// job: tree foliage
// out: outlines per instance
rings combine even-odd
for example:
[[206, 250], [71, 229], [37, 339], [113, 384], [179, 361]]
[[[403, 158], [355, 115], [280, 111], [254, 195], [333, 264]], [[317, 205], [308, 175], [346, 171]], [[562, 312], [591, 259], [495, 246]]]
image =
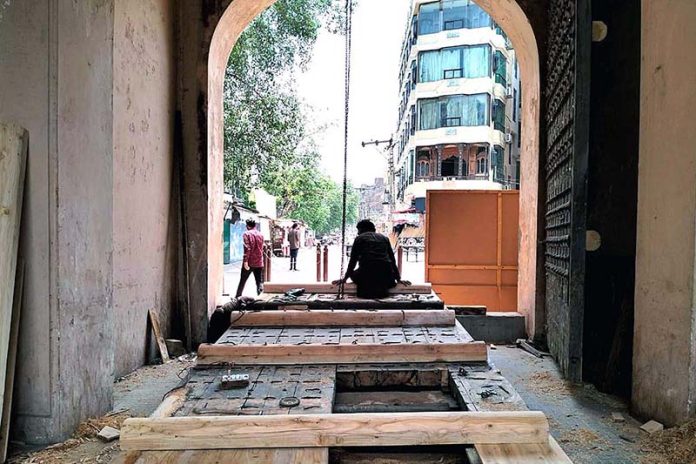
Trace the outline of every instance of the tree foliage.
[[[324, 27], [333, 32], [340, 32], [343, 17], [342, 0], [280, 0], [253, 21], [240, 37], [231, 54], [226, 70], [224, 101], [225, 119], [225, 185], [227, 190], [245, 201], [253, 188], [261, 187], [278, 198], [278, 212], [281, 217], [290, 217], [304, 220], [315, 230], [321, 233], [340, 228], [342, 187], [318, 169], [318, 156], [307, 128], [311, 112], [298, 98], [295, 88], [296, 71], [306, 68], [320, 29]], [[357, 216], [357, 196], [350, 188], [347, 216], [353, 222]]]

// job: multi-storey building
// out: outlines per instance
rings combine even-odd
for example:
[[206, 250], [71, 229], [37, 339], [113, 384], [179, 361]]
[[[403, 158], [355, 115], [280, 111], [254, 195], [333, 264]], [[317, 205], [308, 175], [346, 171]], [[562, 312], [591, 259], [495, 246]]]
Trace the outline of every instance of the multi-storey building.
[[401, 96], [394, 154], [394, 186], [399, 205], [409, 205], [414, 198], [425, 197], [425, 190], [441, 188], [490, 189], [519, 188], [520, 85], [518, 68], [513, 50], [505, 34], [484, 10], [470, 0], [413, 0], [402, 48], [399, 79]]

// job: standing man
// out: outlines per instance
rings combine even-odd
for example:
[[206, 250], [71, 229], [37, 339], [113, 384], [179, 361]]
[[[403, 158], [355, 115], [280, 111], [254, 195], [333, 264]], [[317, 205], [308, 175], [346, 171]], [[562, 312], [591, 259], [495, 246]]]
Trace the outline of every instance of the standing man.
[[[358, 297], [368, 299], [388, 297], [389, 289], [395, 287], [397, 283], [410, 286], [410, 282], [401, 280], [396, 260], [389, 239], [385, 236], [376, 232], [375, 225], [369, 220], [365, 219], [358, 222], [357, 226], [358, 234], [352, 246], [349, 264], [345, 276], [341, 279], [334, 281], [334, 285], [345, 283], [349, 278], [356, 284]], [[354, 268], [359, 264], [358, 270]]]
[[263, 236], [256, 228], [256, 221], [253, 219], [248, 219], [245, 224], [247, 229], [243, 234], [243, 242], [244, 252], [240, 280], [236, 295], [238, 299], [242, 294], [248, 278], [253, 272], [257, 287], [257, 294], [263, 293], [263, 270], [264, 266], [263, 257], [263, 248], [264, 240]]
[[289, 246], [290, 254], [290, 270], [298, 271], [297, 270], [296, 266], [298, 253], [300, 246], [300, 236], [298, 224], [294, 222], [288, 235]]

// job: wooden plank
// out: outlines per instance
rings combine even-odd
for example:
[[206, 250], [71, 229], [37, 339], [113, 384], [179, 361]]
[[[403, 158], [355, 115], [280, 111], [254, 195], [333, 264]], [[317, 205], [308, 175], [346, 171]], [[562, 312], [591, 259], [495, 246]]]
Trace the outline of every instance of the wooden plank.
[[234, 464], [328, 464], [329, 455], [328, 448], [294, 448], [278, 449], [268, 448], [265, 449], [202, 450], [180, 451], [133, 451], [123, 454], [114, 461], [121, 464], [223, 464], [227, 463]]
[[496, 444], [476, 445], [475, 448], [482, 464], [572, 464], [572, 462], [553, 437], [549, 435], [548, 442], [536, 444]]
[[10, 339], [7, 366], [7, 372], [5, 380], [5, 392], [3, 401], [2, 414], [0, 420], [0, 462], [5, 462], [8, 450], [10, 429], [11, 412], [16, 363], [22, 300], [24, 285], [24, 263], [20, 261], [18, 264], [18, 270], [15, 285], [12, 316], [11, 321]]
[[278, 415], [213, 417], [177, 417], [157, 419], [137, 418], [125, 420], [121, 433], [120, 447], [125, 450], [172, 450], [312, 447], [357, 446], [410, 446], [456, 444], [543, 443], [548, 440], [548, 422], [542, 412], [428, 412], [418, 413], [324, 414], [285, 416]]
[[450, 326], [455, 324], [455, 312], [450, 310], [411, 310], [407, 311], [393, 310], [308, 310], [304, 311], [292, 310], [272, 310], [270, 311], [235, 311], [231, 313], [231, 325], [237, 327], [277, 327], [306, 326], [311, 327], [374, 326]]
[[0, 124], [0, 417], [4, 417], [5, 391], [7, 375], [16, 273], [26, 162], [27, 153], [28, 133], [22, 128], [13, 124]]
[[382, 363], [397, 362], [401, 363], [418, 362], [487, 362], [487, 348], [484, 342], [469, 342], [467, 343], [411, 344], [396, 343], [392, 344], [308, 345], [253, 345], [203, 344], [199, 346], [197, 364], [202, 365], [222, 363], [275, 365], [273, 364], [327, 364], [350, 363]]
[[[278, 293], [282, 294], [292, 289], [302, 288], [305, 289], [305, 293], [334, 294], [338, 293], [338, 286], [328, 283], [297, 283], [293, 284], [281, 283], [269, 283], [264, 284], [264, 293]], [[430, 294], [432, 291], [432, 286], [428, 283], [424, 284], [414, 284], [407, 286], [400, 284], [389, 290], [389, 294]], [[346, 294], [356, 294], [356, 289], [355, 284], [351, 283], [346, 283], [344, 290]]]
[[162, 359], [162, 362], [166, 362], [170, 359], [164, 338], [161, 332], [159, 318], [157, 313], [151, 309], [148, 312], [154, 336], [159, 349], [160, 355]]
[[188, 387], [181, 387], [168, 393], [163, 400], [150, 417], [155, 418], [169, 417], [174, 415], [184, 404], [186, 401], [188, 391]]

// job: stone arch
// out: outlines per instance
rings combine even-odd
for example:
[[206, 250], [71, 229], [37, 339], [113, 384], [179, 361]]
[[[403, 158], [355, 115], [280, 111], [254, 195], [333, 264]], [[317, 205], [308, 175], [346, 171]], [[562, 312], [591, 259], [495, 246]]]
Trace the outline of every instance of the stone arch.
[[[516, 51], [521, 73], [522, 91], [522, 120], [521, 171], [522, 184], [520, 194], [520, 203], [518, 308], [526, 317], [528, 334], [533, 337], [543, 330], [543, 308], [537, 306], [537, 218], [538, 206], [540, 110], [540, 63], [538, 43], [529, 19], [516, 0], [475, 0], [496, 21], [506, 33]], [[226, 63], [235, 43], [248, 24], [259, 14], [277, 0], [234, 0], [226, 9], [213, 33], [208, 60], [208, 111], [207, 122], [208, 170], [208, 307], [214, 306], [217, 295], [221, 295], [222, 275], [222, 218], [217, 212], [222, 209], [223, 179], [223, 88]]]

